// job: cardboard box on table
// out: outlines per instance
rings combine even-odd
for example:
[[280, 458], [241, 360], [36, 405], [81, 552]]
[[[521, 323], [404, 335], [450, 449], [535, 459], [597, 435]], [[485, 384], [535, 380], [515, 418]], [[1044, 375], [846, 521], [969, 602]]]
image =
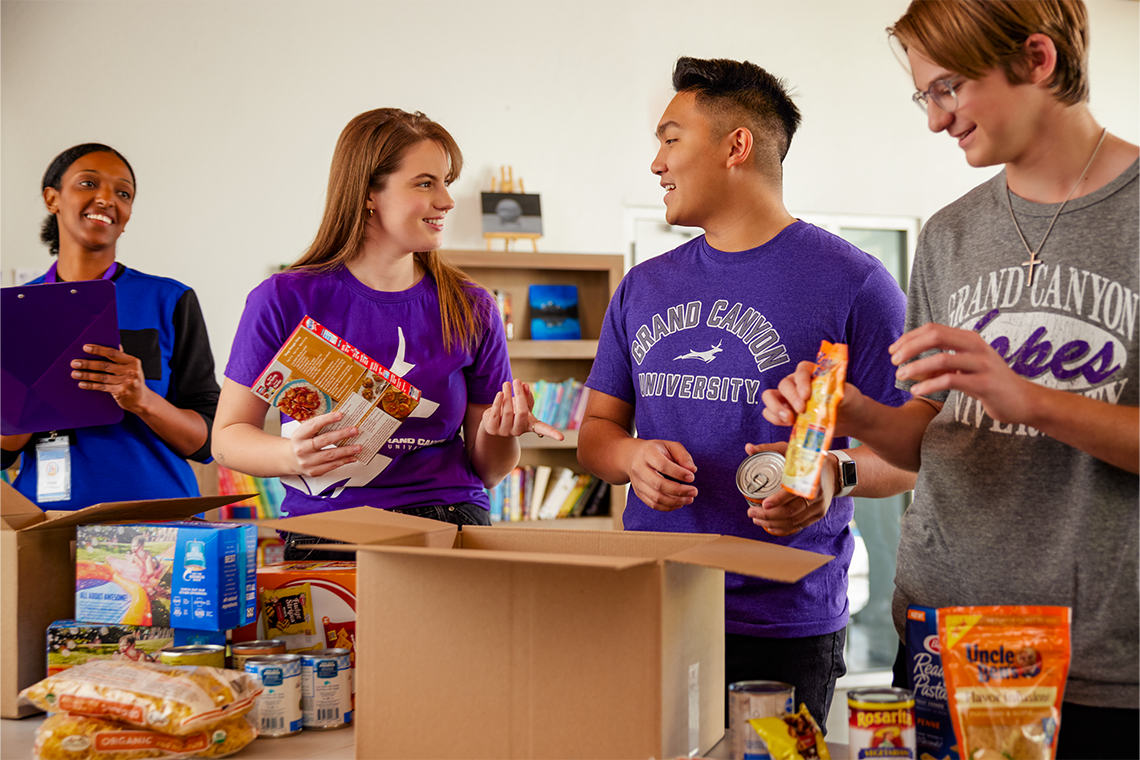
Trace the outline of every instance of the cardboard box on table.
[[724, 734], [724, 570], [793, 583], [832, 559], [828, 556], [732, 537], [692, 534], [531, 529], [457, 526], [365, 508], [272, 521], [274, 527], [354, 543], [357, 550], [357, 658], [356, 745], [358, 758], [639, 758], [681, 756], [707, 752]]
[[0, 484], [0, 621], [0, 718], [21, 718], [41, 711], [29, 704], [17, 704], [19, 691], [46, 677], [45, 646], [47, 628], [54, 621], [74, 617], [76, 585], [74, 547], [77, 525], [90, 523], [184, 518], [248, 497], [244, 495], [106, 503], [71, 512], [55, 511], [44, 512], [7, 483]]

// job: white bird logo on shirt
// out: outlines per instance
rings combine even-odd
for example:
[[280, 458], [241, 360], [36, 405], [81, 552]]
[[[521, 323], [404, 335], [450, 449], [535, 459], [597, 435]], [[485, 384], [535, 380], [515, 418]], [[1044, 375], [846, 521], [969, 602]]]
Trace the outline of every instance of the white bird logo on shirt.
[[689, 359], [691, 358], [698, 359], [705, 363], [711, 363], [715, 358], [716, 354], [722, 352], [721, 343], [719, 343], [707, 350], [703, 351], [692, 350], [685, 354], [678, 356], [673, 360]]

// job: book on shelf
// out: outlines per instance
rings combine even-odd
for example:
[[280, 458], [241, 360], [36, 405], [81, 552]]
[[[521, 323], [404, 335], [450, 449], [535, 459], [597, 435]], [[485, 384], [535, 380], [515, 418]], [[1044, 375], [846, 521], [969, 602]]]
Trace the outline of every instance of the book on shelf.
[[528, 508], [527, 515], [528, 519], [537, 519], [550, 479], [553, 467], [547, 465], [539, 465], [534, 468], [534, 484], [532, 492], [532, 497], [528, 503]]
[[569, 378], [561, 382], [555, 382], [540, 380], [534, 382], [531, 389], [535, 399], [534, 413], [536, 418], [560, 430], [571, 430], [579, 427], [585, 408], [585, 399], [588, 394], [584, 384], [574, 378]]
[[556, 475], [552, 473], [553, 483], [550, 487], [539, 513], [539, 519], [554, 519], [559, 516], [561, 508], [577, 481], [578, 475], [568, 468], [561, 467], [556, 470]]
[[573, 285], [551, 285], [535, 284], [528, 287], [528, 301], [530, 309], [530, 331], [532, 340], [581, 340], [581, 328], [579, 320], [577, 287]]

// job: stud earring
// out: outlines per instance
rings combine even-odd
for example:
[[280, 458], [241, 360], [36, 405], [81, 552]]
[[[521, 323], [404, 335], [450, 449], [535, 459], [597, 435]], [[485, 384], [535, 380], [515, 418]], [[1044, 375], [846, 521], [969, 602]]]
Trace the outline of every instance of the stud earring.
[[369, 219], [373, 217], [374, 211], [374, 210], [370, 208], [368, 209], [367, 210]]

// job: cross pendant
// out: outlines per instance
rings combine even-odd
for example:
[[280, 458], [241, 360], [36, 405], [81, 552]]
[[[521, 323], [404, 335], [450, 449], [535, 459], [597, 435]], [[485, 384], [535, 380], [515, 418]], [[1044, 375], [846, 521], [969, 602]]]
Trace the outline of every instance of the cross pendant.
[[1044, 263], [1036, 259], [1037, 254], [1033, 252], [1029, 261], [1022, 262], [1022, 266], [1028, 266], [1028, 279], [1027, 284], [1032, 287], [1034, 267]]

